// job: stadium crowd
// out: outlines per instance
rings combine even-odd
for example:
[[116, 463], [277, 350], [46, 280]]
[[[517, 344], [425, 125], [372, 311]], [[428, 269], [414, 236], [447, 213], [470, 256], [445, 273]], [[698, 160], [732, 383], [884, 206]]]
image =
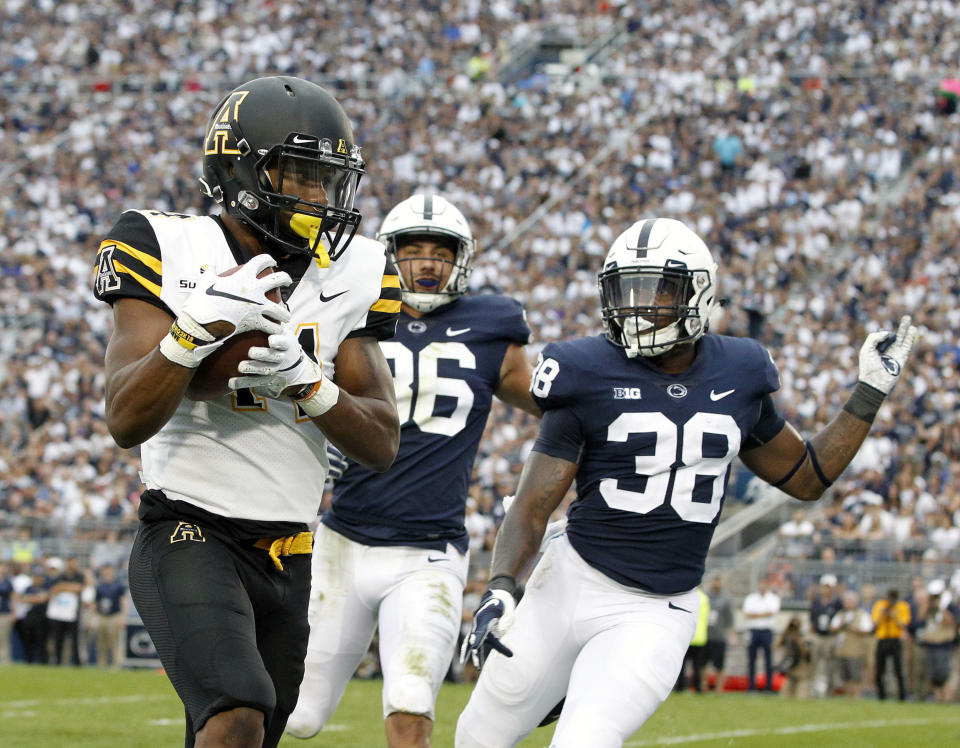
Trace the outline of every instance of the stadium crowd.
[[[369, 166], [360, 190], [361, 231], [371, 236], [388, 208], [416, 190], [434, 189], [465, 209], [480, 247], [472, 287], [500, 291], [524, 301], [534, 335], [532, 354], [550, 340], [600, 332], [595, 273], [612, 238], [641, 215], [666, 215], [690, 222], [705, 237], [720, 261], [721, 294], [730, 301], [713, 329], [770, 343], [783, 377], [776, 404], [801, 430], [815, 430], [840, 407], [855, 378], [857, 345], [871, 326], [911, 313], [923, 336], [904, 381], [881, 411], [869, 439], [810, 527], [782, 540], [781, 559], [919, 560], [931, 564], [925, 583], [960, 563], [960, 423], [957, 419], [960, 295], [953, 242], [960, 219], [959, 116], [938, 110], [934, 94], [940, 78], [956, 74], [958, 5], [941, 0], [850, 3], [830, 0], [814, 8], [793, 3], [559, 2], [495, 2], [401, 3], [208, 0], [196, 4], [111, 0], [95, 4], [9, 1], [0, 10], [0, 178], [0, 289], [3, 295], [0, 367], [0, 547], [13, 562], [17, 543], [38, 543], [37, 561], [48, 554], [122, 547], [132, 534], [139, 492], [138, 455], [114, 445], [103, 423], [102, 356], [112, 317], [90, 292], [92, 262], [99, 236], [128, 206], [206, 212], [196, 181], [203, 124], [218, 92], [263, 73], [290, 73], [327, 85], [345, 105]], [[478, 458], [469, 523], [476, 551], [490, 548], [501, 508], [537, 432], [535, 419], [495, 402]], [[544, 35], [574, 39], [594, 55], [551, 75], [525, 68], [523, 51]], [[801, 598], [817, 585], [782, 575], [780, 594]], [[733, 479], [739, 499], [749, 499], [749, 480]]]

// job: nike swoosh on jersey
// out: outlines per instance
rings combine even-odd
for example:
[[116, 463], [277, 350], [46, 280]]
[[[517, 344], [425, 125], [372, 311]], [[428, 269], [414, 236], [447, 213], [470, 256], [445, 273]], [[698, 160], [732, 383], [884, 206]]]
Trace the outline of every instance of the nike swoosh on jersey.
[[681, 607], [676, 605], [672, 602], [668, 602], [668, 606], [670, 609], [677, 610], [688, 613], [692, 613], [692, 611]]
[[427, 561], [431, 563], [445, 561], [447, 557], [441, 557], [437, 558], [433, 557], [429, 557], [428, 556]]
[[711, 389], [710, 396], [711, 401], [718, 401], [722, 399], [735, 392], [735, 389], [731, 389], [726, 391], [718, 393]]
[[319, 300], [325, 303], [331, 301], [336, 298], [348, 292], [349, 289], [337, 293], [329, 296], [324, 296], [322, 290], [319, 295]]
[[460, 329], [456, 329], [448, 327], [446, 331], [446, 335], [452, 337], [461, 335], [470, 331], [472, 329], [469, 327]]
[[212, 287], [207, 287], [205, 294], [213, 296], [218, 296], [238, 301], [262, 305], [262, 302], [247, 298], [216, 290]]

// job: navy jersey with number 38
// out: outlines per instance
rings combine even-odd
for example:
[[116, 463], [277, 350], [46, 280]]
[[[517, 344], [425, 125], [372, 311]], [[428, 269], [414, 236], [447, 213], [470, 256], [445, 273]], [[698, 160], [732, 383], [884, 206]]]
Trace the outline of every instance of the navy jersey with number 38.
[[720, 515], [731, 462], [757, 426], [763, 398], [779, 388], [779, 374], [767, 351], [754, 340], [707, 334], [698, 343], [698, 353], [690, 369], [678, 375], [666, 374], [642, 357], [632, 359], [602, 336], [546, 345], [532, 381], [533, 397], [546, 415], [534, 450], [578, 463], [577, 496], [568, 513], [568, 534], [571, 544], [588, 563], [619, 583], [659, 594], [675, 594], [699, 585], [709, 545]]
[[401, 443], [392, 469], [378, 474], [352, 461], [335, 484], [332, 509], [324, 515], [323, 522], [352, 540], [370, 545], [406, 545], [443, 549], [449, 541], [465, 553], [468, 539], [463, 523], [468, 484], [476, 452], [487, 420], [505, 354], [510, 344], [526, 345], [530, 333], [520, 303], [498, 295], [467, 295], [417, 319], [402, 311], [395, 338], [380, 345], [393, 373], [401, 424]]

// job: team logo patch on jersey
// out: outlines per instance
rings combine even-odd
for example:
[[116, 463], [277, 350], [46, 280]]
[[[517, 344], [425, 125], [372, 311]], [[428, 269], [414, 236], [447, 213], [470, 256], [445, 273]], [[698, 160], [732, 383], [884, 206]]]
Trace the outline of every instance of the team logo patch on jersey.
[[668, 395], [676, 399], [684, 398], [688, 393], [686, 386], [679, 384], [670, 384], [666, 390]]
[[205, 542], [201, 529], [195, 524], [180, 521], [169, 539], [171, 544], [182, 541], [187, 540], [195, 542]]
[[407, 323], [407, 329], [412, 333], [417, 334], [421, 334], [427, 331], [427, 324], [419, 320], [413, 320]]
[[640, 387], [621, 387], [613, 386], [613, 393], [614, 399], [623, 400], [625, 399], [630, 400], [639, 400], [642, 396]]

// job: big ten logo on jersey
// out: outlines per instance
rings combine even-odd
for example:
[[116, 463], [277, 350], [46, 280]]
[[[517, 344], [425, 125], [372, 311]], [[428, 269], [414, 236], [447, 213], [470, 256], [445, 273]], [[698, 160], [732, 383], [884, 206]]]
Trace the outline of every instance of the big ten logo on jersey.
[[199, 526], [194, 524], [180, 521], [171, 536], [170, 541], [171, 544], [183, 541], [204, 542], [206, 541]]
[[229, 95], [214, 120], [210, 130], [205, 139], [204, 155], [216, 155], [220, 154], [243, 155], [238, 147], [231, 123], [236, 120], [239, 108], [242, 103], [249, 93], [248, 91], [235, 91]]
[[638, 400], [642, 398], [640, 387], [627, 387], [613, 386], [613, 391], [614, 399]]

